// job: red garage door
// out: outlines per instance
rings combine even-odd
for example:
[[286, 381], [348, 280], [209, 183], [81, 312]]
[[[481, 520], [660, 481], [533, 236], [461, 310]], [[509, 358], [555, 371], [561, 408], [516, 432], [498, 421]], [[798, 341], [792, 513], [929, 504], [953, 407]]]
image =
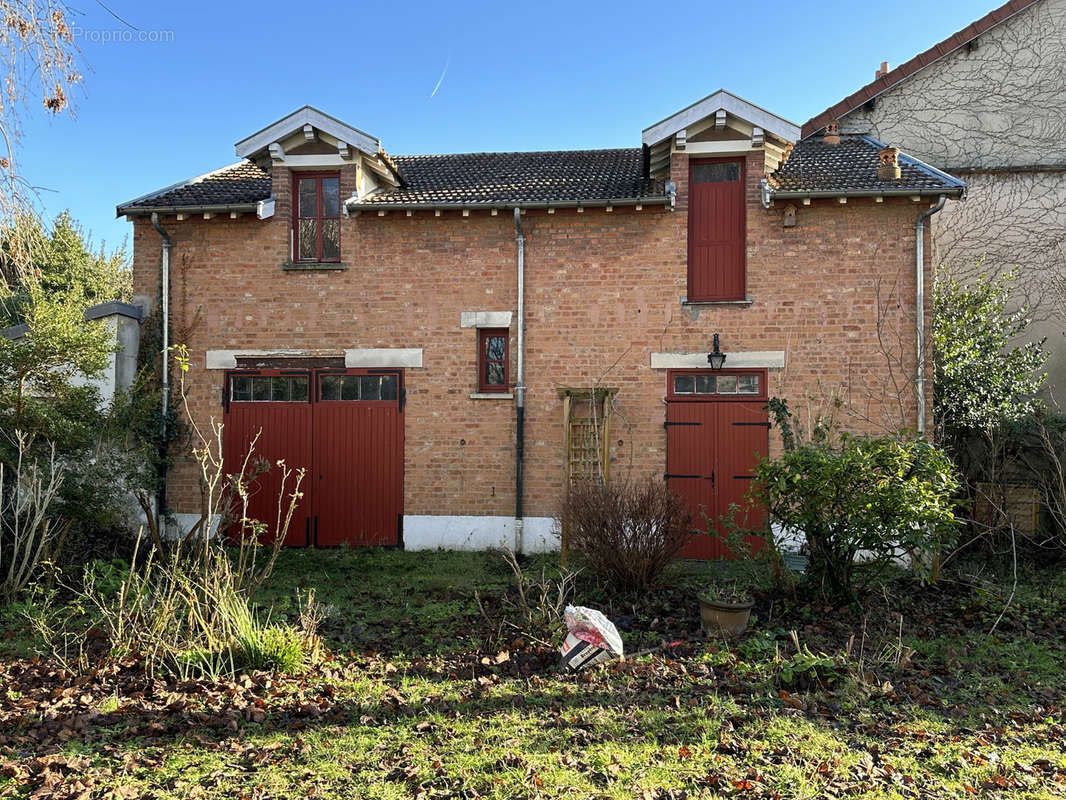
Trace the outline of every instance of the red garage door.
[[[703, 533], [712, 527], [723, 536], [729, 535], [720, 518], [728, 514], [732, 505], [737, 505], [735, 523], [750, 530], [760, 530], [765, 524], [765, 510], [751, 505], [745, 497], [751, 485], [754, 467], [768, 451], [768, 422], [765, 397], [766, 375], [760, 370], [704, 371], [690, 373], [670, 372], [669, 379], [666, 428], [667, 432], [667, 483], [684, 500], [693, 518], [695, 533], [680, 554], [684, 558], [727, 558], [733, 555], [719, 540]], [[756, 549], [763, 543], [759, 537], [750, 537], [749, 541]]]
[[227, 473], [239, 472], [257, 433], [253, 459], [264, 458], [271, 468], [254, 480], [248, 516], [265, 522], [274, 536], [280, 475], [276, 462], [282, 458], [290, 468], [306, 468], [301, 499], [284, 544], [289, 545], [399, 545], [401, 537], [403, 504], [403, 376], [400, 370], [319, 369], [315, 370], [252, 370], [227, 373], [224, 442], [224, 460]]

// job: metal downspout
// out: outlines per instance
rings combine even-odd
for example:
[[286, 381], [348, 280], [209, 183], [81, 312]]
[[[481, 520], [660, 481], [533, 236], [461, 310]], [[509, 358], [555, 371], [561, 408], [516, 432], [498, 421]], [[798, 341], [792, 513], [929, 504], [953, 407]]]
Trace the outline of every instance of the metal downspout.
[[162, 432], [160, 450], [161, 461], [160, 470], [160, 486], [157, 501], [157, 530], [163, 535], [167, 497], [167, 417], [169, 409], [169, 398], [170, 390], [168, 358], [169, 354], [169, 304], [170, 258], [171, 238], [159, 223], [158, 213], [153, 212], [151, 216], [152, 225], [162, 238], [161, 295], [162, 322], [161, 379], [161, 392]]
[[517, 377], [515, 390], [516, 402], [516, 453], [515, 548], [516, 553], [521, 553], [523, 544], [524, 523], [523, 512], [524, 408], [525, 385], [524, 380], [524, 259], [525, 241], [521, 219], [521, 208], [515, 207], [514, 216], [516, 236], [517, 263]]
[[941, 193], [936, 204], [919, 214], [915, 224], [916, 238], [916, 336], [917, 358], [916, 385], [918, 425], [918, 433], [923, 436], [926, 434], [926, 410], [925, 371], [926, 367], [925, 326], [924, 241], [925, 221], [943, 209], [947, 196]]

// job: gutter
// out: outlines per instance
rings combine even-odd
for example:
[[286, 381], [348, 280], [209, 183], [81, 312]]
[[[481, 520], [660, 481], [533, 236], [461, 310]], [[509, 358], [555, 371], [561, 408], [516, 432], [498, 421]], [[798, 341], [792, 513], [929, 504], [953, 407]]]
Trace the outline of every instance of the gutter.
[[918, 425], [918, 433], [924, 437], [926, 433], [926, 412], [925, 373], [926, 364], [925, 351], [925, 316], [924, 243], [925, 221], [943, 209], [947, 195], [941, 193], [936, 204], [920, 213], [915, 223], [916, 293], [916, 345], [917, 349], [916, 390]]
[[641, 205], [654, 206], [671, 204], [671, 197], [667, 195], [641, 198], [632, 198], [613, 200], [598, 199], [567, 201], [545, 201], [510, 203], [489, 202], [471, 203], [383, 203], [369, 203], [363, 202], [345, 203], [350, 212], [376, 211], [419, 210], [431, 211], [436, 210], [486, 210], [510, 208], [519, 209], [576, 208], [624, 207]]
[[946, 190], [942, 188], [928, 189], [844, 190], [788, 191], [770, 190], [771, 199], [785, 199], [855, 197], [870, 197], [883, 196], [887, 197], [902, 196], [910, 197], [919, 196], [942, 196], [961, 197], [964, 192], [964, 186]]
[[169, 354], [169, 291], [171, 239], [168, 233], [160, 226], [158, 213], [152, 213], [151, 218], [152, 225], [162, 238], [161, 291], [162, 324], [161, 377], [161, 412], [160, 477], [160, 485], [157, 502], [157, 530], [162, 537], [167, 498], [167, 457], [168, 443], [167, 439], [170, 385], [168, 360]]
[[257, 211], [257, 203], [250, 204], [211, 205], [193, 206], [116, 206], [116, 216], [143, 214], [170, 214], [219, 213], [238, 212], [245, 213]]
[[524, 527], [523, 506], [524, 429], [525, 395], [524, 370], [524, 318], [525, 240], [521, 219], [522, 208], [515, 206], [514, 211], [514, 220], [516, 239], [517, 273], [517, 377], [515, 390], [516, 402], [516, 421], [515, 536], [515, 553], [522, 553]]

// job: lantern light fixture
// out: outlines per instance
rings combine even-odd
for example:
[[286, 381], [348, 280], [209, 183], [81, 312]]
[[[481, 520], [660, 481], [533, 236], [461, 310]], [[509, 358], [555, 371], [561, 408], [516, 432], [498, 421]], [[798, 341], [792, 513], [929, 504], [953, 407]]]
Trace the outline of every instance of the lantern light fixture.
[[720, 370], [723, 366], [727, 356], [720, 350], [719, 339], [719, 334], [715, 333], [713, 337], [713, 351], [707, 355], [707, 359], [711, 369]]

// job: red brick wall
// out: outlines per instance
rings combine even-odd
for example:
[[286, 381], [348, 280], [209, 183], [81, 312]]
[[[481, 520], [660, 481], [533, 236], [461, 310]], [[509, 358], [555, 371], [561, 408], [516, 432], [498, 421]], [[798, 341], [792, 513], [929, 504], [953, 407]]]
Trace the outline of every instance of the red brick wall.
[[[802, 416], [841, 400], [838, 416], [847, 427], [863, 431], [914, 425], [914, 222], [920, 206], [906, 199], [822, 201], [798, 208], [796, 228], [782, 227], [783, 203], [764, 211], [759, 198], [762, 154], [748, 156], [747, 285], [753, 305], [704, 307], [695, 321], [678, 301], [686, 292], [687, 157], [675, 155], [672, 178], [678, 182], [677, 210], [624, 208], [528, 212], [523, 218], [526, 240], [527, 374], [526, 513], [532, 517], [556, 514], [563, 472], [560, 386], [618, 386], [611, 440], [614, 476], [663, 473], [666, 372], [649, 368], [650, 352], [708, 351], [714, 332], [720, 332], [723, 351], [785, 350], [788, 367], [770, 371], [770, 395], [786, 397]], [[514, 507], [514, 402], [468, 398], [476, 389], [476, 330], [460, 328], [460, 312], [516, 310], [513, 212], [442, 212], [367, 214], [342, 222], [342, 272], [284, 272], [280, 265], [289, 259], [290, 186], [284, 170], [275, 169], [276, 215], [265, 222], [249, 216], [161, 220], [173, 238], [172, 303], [175, 337], [187, 339], [193, 361], [187, 380], [191, 410], [201, 423], [220, 415], [221, 372], [203, 369], [206, 349], [304, 349], [319, 355], [339, 355], [344, 348], [421, 347], [425, 368], [407, 370], [405, 514], [510, 515]], [[134, 238], [134, 274], [137, 291], [155, 296], [160, 240], [146, 219], [137, 221]], [[187, 463], [176, 466], [169, 492], [175, 511], [197, 510], [196, 474]], [[354, 189], [353, 171], [342, 174], [342, 198]], [[515, 376], [515, 328], [512, 324], [512, 382]]]

